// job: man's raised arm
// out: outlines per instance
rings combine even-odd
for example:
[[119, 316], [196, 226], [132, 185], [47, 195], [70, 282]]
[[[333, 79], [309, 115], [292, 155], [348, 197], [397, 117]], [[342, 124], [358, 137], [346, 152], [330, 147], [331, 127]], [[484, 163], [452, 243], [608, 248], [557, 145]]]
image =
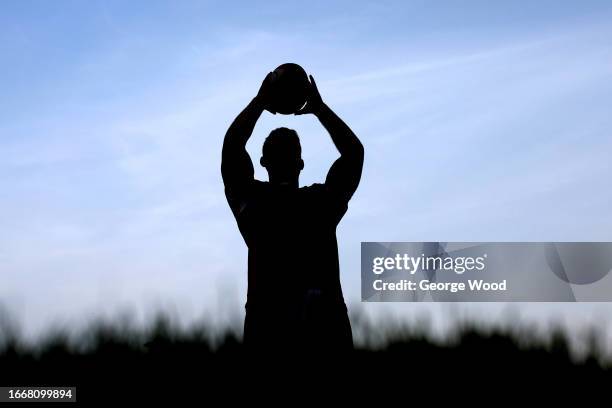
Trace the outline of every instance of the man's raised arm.
[[265, 108], [268, 92], [270, 85], [273, 80], [273, 74], [269, 73], [265, 78], [257, 95], [244, 109], [235, 119], [227, 131], [223, 142], [221, 171], [226, 190], [230, 195], [244, 187], [253, 180], [254, 174], [254, 168], [250, 157], [246, 149], [246, 144], [251, 136], [257, 121]]
[[221, 169], [224, 182], [228, 188], [235, 184], [240, 184], [253, 179], [254, 174], [254, 170], [252, 162], [246, 148], [246, 144], [251, 136], [256, 123], [264, 109], [255, 97], [240, 114], [235, 119], [226, 133], [223, 144]]
[[311, 93], [306, 106], [297, 114], [311, 113], [315, 115], [331, 136], [332, 140], [339, 152], [340, 156], [331, 167], [326, 178], [326, 186], [334, 192], [339, 194], [344, 200], [348, 201], [356, 190], [359, 184], [363, 167], [364, 155], [364, 150], [363, 146], [357, 137], [343, 120], [338, 117], [322, 100], [313, 77], [310, 75], [311, 85]]

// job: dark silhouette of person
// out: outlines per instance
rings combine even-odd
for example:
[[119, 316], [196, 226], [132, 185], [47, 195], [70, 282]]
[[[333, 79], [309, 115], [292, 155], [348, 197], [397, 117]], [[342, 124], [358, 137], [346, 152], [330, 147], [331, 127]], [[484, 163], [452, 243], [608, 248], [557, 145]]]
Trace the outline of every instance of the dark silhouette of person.
[[262, 112], [266, 109], [271, 110], [269, 101], [275, 74], [270, 72], [263, 82], [257, 95], [235, 119], [226, 133], [223, 145], [221, 170], [227, 199], [248, 249], [248, 288], [244, 329], [244, 342], [248, 349], [303, 349], [350, 350], [353, 346], [351, 328], [340, 284], [336, 227], [347, 210], [347, 206], [360, 181], [364, 157], [364, 148], [354, 133], [323, 101], [312, 76], [306, 105], [295, 115], [314, 114], [330, 135], [340, 155], [330, 169], [324, 183], [299, 188], [299, 175], [304, 166], [299, 138], [295, 131], [284, 127], [273, 130], [265, 140], [260, 164], [268, 171], [269, 182], [254, 180], [254, 168], [245, 147]]

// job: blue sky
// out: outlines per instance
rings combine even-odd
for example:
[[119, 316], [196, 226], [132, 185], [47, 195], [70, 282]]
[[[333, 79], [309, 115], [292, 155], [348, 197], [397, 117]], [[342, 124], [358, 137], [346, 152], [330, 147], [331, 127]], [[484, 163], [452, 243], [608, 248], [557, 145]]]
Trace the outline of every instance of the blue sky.
[[[608, 2], [482, 2], [289, 2], [261, 4], [242, 2], [4, 1], [0, 15], [0, 265], [0, 299], [32, 331], [57, 321], [81, 321], [82, 317], [128, 309], [147, 312], [153, 306], [175, 310], [188, 319], [207, 313], [216, 317], [240, 314], [246, 290], [246, 250], [225, 201], [219, 171], [220, 148], [226, 127], [256, 92], [265, 74], [283, 62], [298, 62], [314, 75], [324, 98], [349, 124], [367, 147], [363, 180], [338, 231], [343, 285], [348, 303], [357, 307], [359, 296], [359, 241], [413, 241], [612, 240], [612, 194], [609, 188], [612, 114], [612, 5]], [[247, 148], [257, 163], [263, 138], [277, 126], [294, 127], [301, 135], [306, 165], [301, 181], [303, 185], [322, 180], [337, 154], [327, 135], [313, 117], [263, 115]], [[544, 319], [558, 317], [573, 323], [610, 315], [606, 305], [522, 305], [520, 313]], [[367, 312], [392, 311], [408, 318], [425, 311], [444, 317], [448, 308], [439, 305], [363, 305]], [[466, 312], [496, 317], [505, 305], [464, 305]], [[265, 173], [257, 167], [256, 176], [265, 180]]]

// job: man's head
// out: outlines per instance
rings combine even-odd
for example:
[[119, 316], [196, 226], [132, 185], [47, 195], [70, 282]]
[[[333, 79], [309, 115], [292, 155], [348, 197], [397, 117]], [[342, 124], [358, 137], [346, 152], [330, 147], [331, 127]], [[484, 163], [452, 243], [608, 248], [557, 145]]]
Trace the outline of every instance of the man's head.
[[272, 131], [266, 139], [263, 145], [263, 153], [259, 163], [268, 170], [269, 182], [276, 183], [286, 183], [297, 184], [300, 172], [304, 168], [304, 163], [301, 157], [301, 147], [298, 135], [294, 130], [282, 127]]

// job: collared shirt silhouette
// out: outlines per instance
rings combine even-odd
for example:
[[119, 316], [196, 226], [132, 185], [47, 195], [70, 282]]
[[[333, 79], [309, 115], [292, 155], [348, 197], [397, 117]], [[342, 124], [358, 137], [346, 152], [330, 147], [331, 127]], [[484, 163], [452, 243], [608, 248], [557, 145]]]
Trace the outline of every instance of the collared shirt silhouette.
[[269, 182], [255, 181], [253, 166], [245, 146], [253, 131], [256, 122], [268, 104], [274, 73], [269, 73], [257, 95], [232, 123], [225, 137], [222, 156], [222, 173], [227, 199], [248, 249], [248, 287], [244, 339], [248, 346], [275, 348], [299, 346], [309, 348], [352, 348], [351, 330], [340, 284], [336, 227], [346, 212], [348, 202], [359, 184], [363, 163], [363, 146], [351, 130], [322, 100], [312, 77], [310, 94], [306, 106], [296, 114], [313, 113], [329, 133], [340, 154], [329, 171], [324, 183], [299, 188], [299, 175], [304, 166], [299, 138], [295, 130], [280, 128], [272, 131], [264, 143], [260, 164], [268, 170]]

